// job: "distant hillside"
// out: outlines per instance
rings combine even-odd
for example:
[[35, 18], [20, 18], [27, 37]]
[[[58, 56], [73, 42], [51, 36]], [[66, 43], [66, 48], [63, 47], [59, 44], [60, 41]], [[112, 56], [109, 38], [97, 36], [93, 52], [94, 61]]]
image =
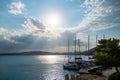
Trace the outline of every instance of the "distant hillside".
[[96, 51], [96, 47], [91, 49], [88, 51], [81, 52], [83, 53], [81, 54], [88, 55], [94, 55], [95, 51]]
[[[26, 52], [12, 53], [0, 53], [0, 55], [66, 55], [67, 53], [68, 52], [60, 53], [55, 53], [42, 51], [28, 51], [30, 52]], [[95, 48], [92, 49], [91, 49], [88, 51], [80, 52], [82, 53], [76, 52], [76, 54], [74, 53], [69, 53], [72, 55], [81, 55], [79, 54], [84, 55], [93, 55], [95, 51]]]
[[30, 51], [28, 52], [20, 52], [16, 53], [18, 52], [14, 53], [0, 53], [0, 55], [50, 55], [48, 54], [52, 55], [50, 54], [56, 54], [54, 53], [41, 51]]

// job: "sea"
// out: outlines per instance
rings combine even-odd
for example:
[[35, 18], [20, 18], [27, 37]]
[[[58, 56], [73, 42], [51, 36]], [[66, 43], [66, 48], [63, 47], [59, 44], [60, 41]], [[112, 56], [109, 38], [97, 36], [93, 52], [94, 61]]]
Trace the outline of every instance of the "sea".
[[[64, 76], [67, 74], [78, 74], [78, 71], [72, 71], [64, 70], [63, 68], [63, 64], [67, 61], [68, 57], [67, 59], [66, 55], [5, 55], [3, 56], [4, 55], [0, 56], [0, 80], [64, 80]], [[84, 55], [81, 55], [82, 59], [86, 61], [90, 60], [89, 59], [89, 57]], [[73, 55], [72, 58], [74, 57]]]

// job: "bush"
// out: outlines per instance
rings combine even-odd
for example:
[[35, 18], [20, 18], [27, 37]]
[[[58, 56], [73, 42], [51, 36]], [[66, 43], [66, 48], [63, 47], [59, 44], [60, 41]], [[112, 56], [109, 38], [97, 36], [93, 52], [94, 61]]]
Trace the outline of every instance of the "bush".
[[108, 79], [109, 80], [120, 80], [120, 72], [116, 72], [116, 73], [111, 74]]

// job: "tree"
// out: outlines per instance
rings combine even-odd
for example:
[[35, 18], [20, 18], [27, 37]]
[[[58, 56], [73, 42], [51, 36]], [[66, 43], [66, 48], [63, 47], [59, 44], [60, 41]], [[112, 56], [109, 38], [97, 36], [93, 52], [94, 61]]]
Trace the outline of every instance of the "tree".
[[102, 39], [98, 41], [99, 45], [97, 47], [96, 51], [97, 51], [94, 57], [95, 59], [95, 64], [100, 65], [104, 67], [115, 67], [116, 71], [119, 72], [118, 66], [119, 68], [120, 66], [120, 51], [119, 40], [117, 39], [112, 38], [114, 39], [109, 38], [111, 39]]

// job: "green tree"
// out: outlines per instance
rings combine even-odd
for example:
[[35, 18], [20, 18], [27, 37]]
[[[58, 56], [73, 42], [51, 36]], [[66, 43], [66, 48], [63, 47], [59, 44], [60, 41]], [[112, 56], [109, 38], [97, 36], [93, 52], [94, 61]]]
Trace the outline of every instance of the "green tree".
[[102, 39], [98, 41], [99, 45], [98, 44], [96, 51], [97, 49], [97, 51], [94, 57], [95, 59], [95, 64], [100, 65], [104, 67], [115, 67], [116, 71], [119, 72], [118, 66], [119, 68], [120, 66], [120, 51], [119, 40], [117, 39], [112, 38], [114, 39]]

